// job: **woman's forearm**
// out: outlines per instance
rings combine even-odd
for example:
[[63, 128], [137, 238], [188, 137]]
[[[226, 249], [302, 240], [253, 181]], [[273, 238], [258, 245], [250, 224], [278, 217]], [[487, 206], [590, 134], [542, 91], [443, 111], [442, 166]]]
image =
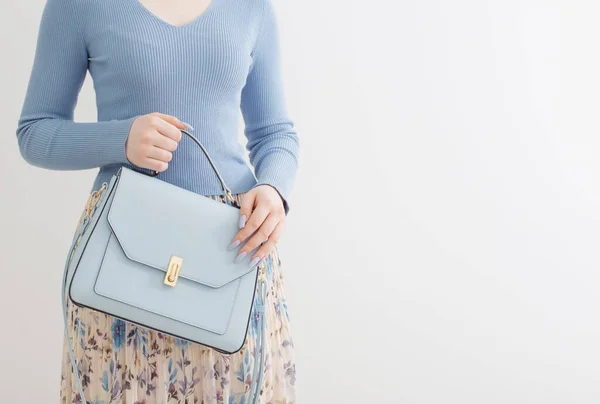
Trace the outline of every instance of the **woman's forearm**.
[[136, 117], [127, 117], [122, 120], [88, 123], [73, 123], [73, 114], [79, 93], [87, 72], [88, 56], [84, 38], [78, 24], [80, 20], [77, 16], [71, 0], [48, 0], [42, 15], [33, 66], [16, 133], [21, 154], [30, 164], [50, 169], [89, 169], [113, 163], [127, 163], [125, 144], [131, 124]]
[[26, 119], [22, 120], [17, 131], [19, 148], [24, 159], [32, 165], [49, 169], [62, 170], [73, 170], [88, 169], [114, 163], [127, 163], [125, 143], [134, 118], [130, 119], [92, 123], [76, 123], [72, 121], [58, 118]]
[[298, 167], [299, 141], [293, 122], [288, 115], [281, 70], [279, 34], [275, 11], [270, 0], [264, 2], [265, 6], [261, 28], [252, 55], [252, 63], [245, 87], [242, 92], [241, 108], [245, 123], [245, 134], [248, 139], [247, 148], [250, 152], [250, 162], [254, 167], [258, 185], [265, 184], [273, 186], [282, 197], [286, 213], [289, 209], [289, 200]]

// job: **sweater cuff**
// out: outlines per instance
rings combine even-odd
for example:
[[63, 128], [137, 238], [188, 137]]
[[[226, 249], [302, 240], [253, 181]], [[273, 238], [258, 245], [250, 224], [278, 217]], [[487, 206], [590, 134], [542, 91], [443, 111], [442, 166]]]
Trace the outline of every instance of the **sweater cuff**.
[[275, 155], [271, 155], [270, 158], [262, 161], [259, 169], [256, 174], [257, 178], [257, 184], [252, 188], [262, 185], [270, 185], [278, 192], [283, 202], [285, 213], [287, 215], [290, 209], [289, 205], [291, 192], [295, 178], [297, 166], [296, 165], [295, 160], [281, 158], [276, 160], [274, 159]]
[[132, 124], [136, 120], [138, 116], [136, 116], [126, 119], [100, 122], [101, 125], [105, 125], [106, 132], [110, 132], [110, 136], [99, 137], [99, 142], [105, 142], [105, 144], [99, 149], [104, 151], [106, 160], [118, 163], [131, 164], [126, 155], [126, 142], [131, 129]]

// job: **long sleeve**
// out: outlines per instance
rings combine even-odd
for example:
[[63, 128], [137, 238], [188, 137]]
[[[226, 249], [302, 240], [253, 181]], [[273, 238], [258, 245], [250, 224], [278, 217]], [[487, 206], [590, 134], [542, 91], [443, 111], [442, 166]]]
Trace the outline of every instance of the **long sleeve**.
[[270, 0], [264, 0], [264, 5], [262, 25], [258, 34], [252, 57], [252, 62], [245, 86], [241, 95], [241, 109], [245, 124], [245, 134], [248, 139], [247, 145], [250, 161], [254, 168], [258, 183], [256, 185], [268, 184], [275, 188], [282, 198], [286, 214], [289, 210], [289, 199], [295, 179], [298, 165], [299, 142], [293, 121], [288, 116], [280, 63], [280, 48], [278, 28], [275, 11]]
[[42, 15], [33, 65], [23, 106], [16, 133], [21, 154], [29, 164], [49, 169], [66, 170], [89, 169], [113, 163], [127, 163], [125, 144], [131, 125], [136, 117], [120, 120], [86, 123], [73, 123], [73, 116], [78, 97], [86, 75], [88, 66], [88, 56], [84, 38], [80, 29], [81, 23], [72, 7], [71, 0], [48, 0]]

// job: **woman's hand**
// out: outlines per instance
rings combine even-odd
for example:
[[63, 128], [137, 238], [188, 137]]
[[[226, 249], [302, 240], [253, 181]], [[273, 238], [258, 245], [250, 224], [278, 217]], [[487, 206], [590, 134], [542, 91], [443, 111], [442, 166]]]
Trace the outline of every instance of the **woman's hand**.
[[228, 249], [232, 250], [238, 247], [243, 241], [252, 236], [244, 246], [239, 251], [235, 261], [239, 262], [251, 253], [255, 248], [260, 247], [250, 258], [250, 266], [252, 267], [261, 263], [269, 254], [275, 246], [284, 230], [286, 218], [284, 208], [283, 201], [277, 190], [269, 185], [260, 185], [243, 194], [239, 225], [241, 229], [232, 241]]
[[166, 170], [172, 158], [172, 152], [175, 151], [182, 136], [181, 129], [186, 129], [190, 126], [182, 122], [176, 117], [159, 113], [152, 113], [136, 118], [132, 125], [126, 143], [126, 156], [131, 163], [139, 167], [153, 170], [159, 172]]

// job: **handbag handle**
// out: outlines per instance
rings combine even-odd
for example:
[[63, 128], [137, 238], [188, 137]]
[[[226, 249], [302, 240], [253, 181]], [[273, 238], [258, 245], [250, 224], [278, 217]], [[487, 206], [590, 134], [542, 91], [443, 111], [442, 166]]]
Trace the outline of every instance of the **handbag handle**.
[[[231, 202], [235, 202], [232, 194], [218, 170], [215, 164], [206, 149], [198, 139], [187, 131], [182, 129], [181, 128], [181, 132], [191, 138], [200, 148], [208, 160], [219, 181], [222, 188], [224, 192], [227, 197]], [[158, 176], [159, 172], [154, 169], [152, 175], [134, 168], [133, 170], [152, 177]]]

